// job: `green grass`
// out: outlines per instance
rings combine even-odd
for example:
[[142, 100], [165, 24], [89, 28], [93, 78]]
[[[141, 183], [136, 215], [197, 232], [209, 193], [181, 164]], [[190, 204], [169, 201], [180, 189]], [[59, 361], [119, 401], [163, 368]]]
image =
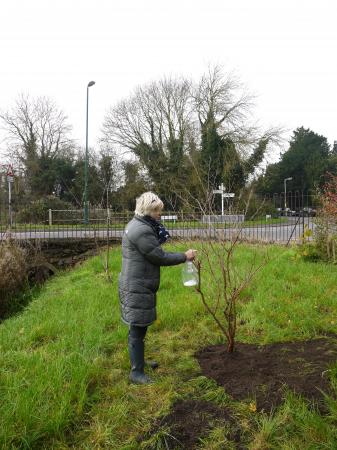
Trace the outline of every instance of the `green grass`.
[[[62, 273], [47, 282], [22, 313], [0, 324], [0, 449], [118, 449], [129, 450], [141, 448], [156, 449], [165, 448], [165, 437], [169, 430], [162, 429], [150, 437], [147, 443], [139, 444], [137, 438], [150, 430], [155, 418], [168, 412], [175, 399], [182, 398], [201, 398], [232, 407], [252, 449], [337, 449], [337, 402], [329, 399], [329, 415], [322, 417], [302, 400], [291, 395], [272, 416], [251, 412], [246, 402], [233, 402], [220, 387], [200, 374], [200, 370], [193, 354], [197, 349], [206, 345], [223, 342], [223, 338], [205, 312], [198, 296], [194, 291], [183, 287], [181, 281], [181, 267], [162, 268], [162, 280], [158, 298], [158, 321], [150, 327], [147, 339], [147, 355], [158, 359], [162, 366], [152, 376], [157, 380], [154, 385], [141, 387], [128, 384], [127, 327], [120, 322], [117, 293], [116, 278], [120, 268], [120, 252], [118, 248], [111, 253], [112, 284], [106, 280], [100, 257], [92, 258], [76, 269]], [[294, 250], [273, 246], [267, 251], [276, 258], [259, 273], [251, 287], [245, 291], [245, 298], [250, 299], [240, 311], [246, 322], [238, 331], [238, 341], [262, 343], [312, 338], [326, 332], [336, 332], [337, 316], [337, 268], [320, 263], [308, 263], [294, 258]], [[223, 429], [217, 425], [199, 447], [208, 449], [235, 448], [224, 437]], [[236, 260], [238, 268], [244, 267], [256, 251], [262, 256], [267, 247], [239, 246]], [[337, 385], [337, 365], [332, 371], [333, 382]]]

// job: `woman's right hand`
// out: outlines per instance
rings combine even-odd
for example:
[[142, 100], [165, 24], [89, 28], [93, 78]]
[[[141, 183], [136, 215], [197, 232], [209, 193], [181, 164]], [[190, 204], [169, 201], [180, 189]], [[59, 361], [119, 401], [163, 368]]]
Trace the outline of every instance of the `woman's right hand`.
[[187, 262], [188, 261], [193, 261], [195, 259], [196, 253], [198, 251], [191, 249], [190, 249], [185, 252]]

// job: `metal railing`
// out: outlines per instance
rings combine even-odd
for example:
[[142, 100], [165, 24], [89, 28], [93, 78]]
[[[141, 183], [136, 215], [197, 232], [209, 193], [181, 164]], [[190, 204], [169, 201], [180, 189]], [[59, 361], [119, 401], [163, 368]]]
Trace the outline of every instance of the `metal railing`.
[[[285, 243], [299, 240], [302, 236], [306, 226], [311, 229], [315, 227], [313, 210], [303, 207], [297, 210], [277, 211], [273, 214], [266, 214], [258, 218], [246, 216], [242, 221], [233, 220], [233, 214], [221, 216], [216, 215], [209, 217], [199, 213], [189, 213], [182, 211], [164, 211], [162, 222], [173, 238], [184, 239], [202, 239], [206, 238], [217, 239], [230, 239], [239, 233], [239, 238], [248, 241], [273, 242]], [[89, 212], [89, 221], [86, 225], [83, 220], [83, 210], [70, 211], [56, 212], [45, 211], [45, 220], [36, 220], [36, 222], [24, 223], [17, 220], [17, 213], [13, 211], [12, 224], [10, 227], [5, 216], [0, 214], [0, 239], [10, 238], [19, 239], [98, 239], [121, 240], [126, 224], [133, 218], [133, 212], [118, 213], [105, 210], [96, 210], [92, 208]]]

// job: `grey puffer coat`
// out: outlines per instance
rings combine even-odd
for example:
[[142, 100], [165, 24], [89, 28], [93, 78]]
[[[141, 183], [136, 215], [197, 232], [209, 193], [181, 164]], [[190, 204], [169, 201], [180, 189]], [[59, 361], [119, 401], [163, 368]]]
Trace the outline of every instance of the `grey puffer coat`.
[[119, 275], [119, 295], [122, 320], [127, 324], [142, 326], [148, 326], [156, 320], [156, 293], [159, 287], [160, 281], [160, 266], [165, 266], [176, 265], [185, 262], [186, 258], [185, 253], [175, 253], [165, 252], [161, 247], [155, 231], [151, 224], [141, 217], [136, 216], [127, 224], [122, 241], [122, 269]]

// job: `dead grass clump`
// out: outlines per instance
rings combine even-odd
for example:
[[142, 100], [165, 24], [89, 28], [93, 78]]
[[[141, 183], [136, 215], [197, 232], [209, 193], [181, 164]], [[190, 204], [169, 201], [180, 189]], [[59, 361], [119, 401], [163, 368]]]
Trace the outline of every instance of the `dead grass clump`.
[[0, 242], [0, 302], [6, 299], [10, 295], [20, 290], [26, 281], [27, 269], [26, 254], [25, 250], [18, 245], [14, 240], [4, 240]]

